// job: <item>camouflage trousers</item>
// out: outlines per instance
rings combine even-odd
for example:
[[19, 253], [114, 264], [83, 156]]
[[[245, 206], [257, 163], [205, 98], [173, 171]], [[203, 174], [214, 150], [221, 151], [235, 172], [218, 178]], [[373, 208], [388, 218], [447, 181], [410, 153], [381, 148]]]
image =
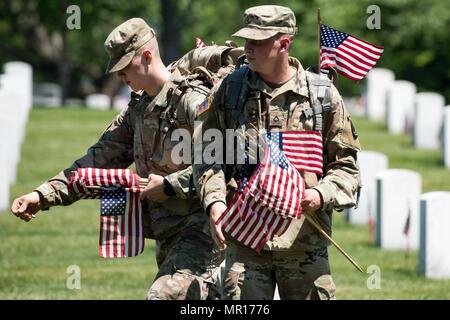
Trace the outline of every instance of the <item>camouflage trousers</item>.
[[217, 248], [208, 232], [197, 227], [188, 227], [168, 239], [156, 241], [156, 258], [159, 270], [149, 290], [146, 299], [151, 300], [198, 300], [213, 299], [217, 297], [219, 291], [215, 288], [220, 265], [224, 258], [224, 254]]
[[308, 299], [320, 300], [335, 299], [335, 286], [331, 276], [326, 246], [306, 248], [297, 240], [290, 249], [283, 251], [262, 251], [258, 253], [251, 249], [235, 243], [229, 244], [227, 248], [225, 278], [223, 285], [223, 295], [225, 300], [273, 300], [276, 284], [281, 299], [303, 300]]

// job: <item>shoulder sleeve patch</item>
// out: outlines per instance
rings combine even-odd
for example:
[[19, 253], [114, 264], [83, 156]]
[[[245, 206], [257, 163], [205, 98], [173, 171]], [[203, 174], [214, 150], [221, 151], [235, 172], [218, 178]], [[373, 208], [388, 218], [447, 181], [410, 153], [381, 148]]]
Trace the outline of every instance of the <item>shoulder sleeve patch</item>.
[[211, 103], [212, 99], [210, 95], [197, 107], [197, 116], [198, 116], [207, 111], [211, 107]]

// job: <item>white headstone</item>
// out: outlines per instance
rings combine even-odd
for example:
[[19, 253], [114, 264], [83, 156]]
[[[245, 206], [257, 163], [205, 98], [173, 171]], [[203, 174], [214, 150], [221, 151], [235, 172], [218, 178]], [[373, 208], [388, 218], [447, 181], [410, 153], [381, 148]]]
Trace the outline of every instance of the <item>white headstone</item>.
[[450, 251], [449, 247], [450, 241], [450, 192], [430, 192], [422, 195], [420, 199], [420, 237], [419, 260], [419, 273], [430, 278], [450, 278]]
[[[10, 186], [8, 172], [8, 160], [7, 155], [8, 149], [4, 140], [6, 140], [5, 138], [0, 136], [0, 212], [1, 212], [7, 209], [9, 204], [9, 190]], [[0, 120], [0, 126], [3, 125]], [[0, 127], [0, 132], [2, 131]]]
[[27, 63], [18, 61], [9, 62], [4, 64], [4, 70], [5, 74], [17, 75], [22, 79], [21, 84], [21, 91], [24, 98], [27, 110], [29, 110], [32, 106], [33, 82], [33, 70], [31, 65]]
[[367, 107], [366, 114], [369, 119], [378, 120], [385, 120], [386, 111], [387, 95], [388, 90], [395, 78], [394, 74], [391, 70], [380, 68], [374, 68], [368, 72], [366, 77], [367, 85], [367, 93], [366, 91], [367, 99]]
[[91, 94], [86, 97], [86, 106], [91, 109], [105, 110], [109, 110], [110, 108], [110, 97], [106, 95], [102, 94]]
[[14, 108], [16, 102], [21, 100], [20, 99], [15, 92], [0, 90], [0, 138], [7, 151], [3, 154], [1, 156], [6, 159], [8, 170], [8, 183], [11, 184], [15, 182], [16, 178], [16, 172], [20, 156], [20, 148], [22, 136], [24, 135], [24, 125], [18, 121], [19, 115], [21, 111], [20, 108]]
[[361, 102], [361, 97], [348, 97], [344, 96], [343, 99], [344, 104], [347, 110], [352, 116], [356, 116], [361, 117], [365, 116], [365, 111], [364, 106]]
[[387, 114], [387, 126], [390, 133], [394, 134], [398, 134], [411, 131], [414, 111], [414, 103], [416, 91], [416, 87], [412, 82], [400, 80], [402, 81], [394, 81], [388, 91]]
[[442, 143], [442, 152], [443, 162], [446, 168], [450, 169], [450, 105], [444, 108], [444, 127]]
[[33, 90], [33, 106], [38, 107], [45, 107], [54, 108], [61, 107], [62, 103], [62, 89], [60, 85], [55, 83], [40, 83], [36, 84]]
[[65, 100], [65, 107], [75, 107], [75, 108], [79, 107], [83, 107], [84, 105], [84, 100], [75, 98], [70, 98]]
[[27, 104], [29, 103], [27, 95], [24, 92], [23, 86], [24, 78], [19, 74], [0, 74], [0, 90], [9, 94], [14, 94], [14, 99], [9, 100], [13, 102], [6, 106], [8, 112], [13, 112], [16, 117], [16, 121], [18, 121], [21, 127], [24, 127], [28, 117], [28, 113], [30, 108]]
[[376, 231], [375, 241], [377, 246], [387, 249], [397, 249], [402, 250], [417, 249], [419, 241], [419, 199], [421, 192], [421, 176], [416, 172], [410, 170], [400, 169], [390, 169], [382, 172], [377, 175], [377, 208]]
[[425, 92], [416, 94], [415, 104], [413, 137], [414, 147], [425, 149], [435, 149], [439, 148], [439, 136], [443, 122], [444, 105], [445, 101], [443, 96], [439, 94], [430, 92]]
[[375, 223], [376, 217], [376, 178], [377, 174], [387, 169], [388, 169], [388, 160], [387, 156], [381, 153], [372, 151], [362, 151], [358, 153], [358, 163], [360, 167], [362, 188], [361, 189], [358, 207], [354, 209], [347, 209], [346, 212], [349, 223], [364, 224], [368, 223], [371, 218], [373, 223]]

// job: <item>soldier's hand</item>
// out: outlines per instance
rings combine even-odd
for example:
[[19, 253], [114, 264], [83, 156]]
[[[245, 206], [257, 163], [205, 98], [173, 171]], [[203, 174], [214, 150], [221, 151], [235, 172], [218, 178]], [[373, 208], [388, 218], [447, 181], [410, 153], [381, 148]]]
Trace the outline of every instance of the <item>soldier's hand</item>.
[[210, 216], [210, 224], [211, 234], [214, 240], [218, 247], [222, 250], [226, 248], [225, 237], [223, 236], [222, 229], [222, 222], [216, 223], [228, 207], [222, 202], [216, 202], [211, 205], [209, 214]]
[[154, 174], [150, 174], [148, 178], [149, 182], [144, 190], [141, 194], [141, 199], [160, 203], [163, 202], [168, 199], [168, 197], [164, 192], [164, 177], [159, 175]]
[[301, 203], [303, 212], [306, 213], [312, 213], [316, 211], [321, 208], [322, 202], [320, 193], [315, 189], [306, 189]]
[[27, 222], [34, 218], [36, 213], [41, 209], [41, 205], [40, 198], [38, 192], [34, 191], [30, 193], [22, 196], [14, 200], [11, 207], [11, 211], [14, 215]]

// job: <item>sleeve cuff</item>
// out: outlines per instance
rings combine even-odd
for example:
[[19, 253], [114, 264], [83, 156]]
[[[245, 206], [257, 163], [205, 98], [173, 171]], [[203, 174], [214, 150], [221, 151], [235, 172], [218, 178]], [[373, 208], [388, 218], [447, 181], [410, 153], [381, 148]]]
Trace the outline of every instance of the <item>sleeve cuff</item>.
[[188, 191], [187, 189], [186, 191], [180, 183], [178, 179], [179, 172], [175, 172], [173, 173], [168, 175], [163, 178], [170, 184], [174, 193], [173, 195], [176, 195], [178, 198], [185, 199], [187, 198], [186, 193], [187, 195]]
[[41, 203], [41, 210], [48, 210], [53, 204], [48, 200], [55, 197], [50, 196], [54, 191], [52, 187], [47, 183], [44, 183], [40, 185], [40, 186], [33, 190], [34, 191], [35, 191], [39, 194]]
[[211, 205], [216, 202], [223, 202], [226, 206], [226, 195], [221, 192], [213, 192], [204, 197], [203, 206], [206, 211], [209, 207]]
[[319, 192], [322, 200], [322, 210], [324, 211], [328, 211], [329, 209], [333, 209], [334, 198], [333, 197], [334, 193], [335, 193], [332, 187], [325, 184], [320, 184], [317, 186], [312, 188]]

